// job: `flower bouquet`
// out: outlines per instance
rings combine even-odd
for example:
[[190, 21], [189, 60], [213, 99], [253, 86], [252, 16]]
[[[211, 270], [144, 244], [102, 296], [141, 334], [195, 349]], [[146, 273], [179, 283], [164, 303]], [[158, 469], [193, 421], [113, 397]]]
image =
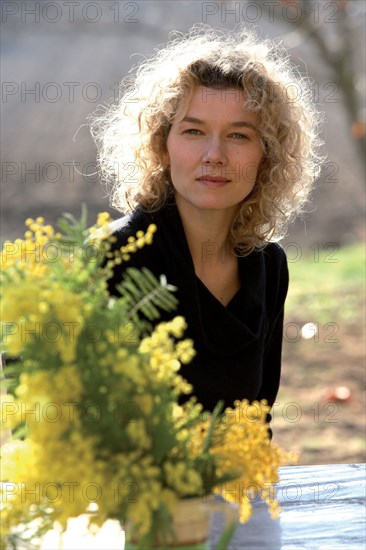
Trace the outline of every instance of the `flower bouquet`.
[[206, 413], [192, 396], [179, 406], [179, 398], [193, 389], [179, 374], [180, 364], [189, 362], [194, 354], [193, 342], [184, 338], [185, 320], [180, 316], [156, 325], [161, 310], [173, 311], [176, 306], [174, 290], [163, 277], [159, 281], [146, 269], [127, 267], [119, 288], [119, 298], [108, 295], [107, 283], [115, 263], [128, 261], [130, 255], [152, 242], [156, 226], [150, 226], [146, 233], [139, 232], [122, 249], [112, 252], [113, 238], [109, 236], [109, 216], [101, 213], [94, 227], [88, 229], [84, 210], [81, 219], [66, 215], [60, 220], [58, 233], [41, 218], [27, 220], [25, 238], [4, 244], [2, 254], [2, 347], [8, 359], [5, 370], [7, 395], [2, 398], [2, 428], [13, 433], [1, 448], [2, 543], [14, 549], [28, 541], [34, 544], [56, 525], [65, 530], [69, 519], [85, 514], [91, 531], [98, 531], [108, 519], [117, 520], [140, 549], [177, 543], [173, 522], [179, 501], [193, 497], [205, 498], [214, 492], [238, 504], [242, 523], [247, 520], [251, 512], [250, 495], [255, 490], [268, 504], [274, 517], [279, 511], [271, 489], [278, 479], [278, 466], [291, 460], [291, 455], [270, 443], [265, 418], [269, 408], [265, 403], [238, 402], [233, 409], [221, 410], [220, 403], [213, 413]]

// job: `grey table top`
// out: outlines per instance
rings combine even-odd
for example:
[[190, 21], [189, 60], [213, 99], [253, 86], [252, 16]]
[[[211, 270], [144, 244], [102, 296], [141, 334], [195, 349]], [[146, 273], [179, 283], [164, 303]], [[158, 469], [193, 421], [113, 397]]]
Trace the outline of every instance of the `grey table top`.
[[[281, 467], [280, 472], [280, 481], [276, 488], [276, 495], [282, 510], [279, 520], [272, 520], [265, 505], [259, 498], [253, 502], [253, 515], [246, 524], [238, 525], [229, 547], [230, 550], [366, 550], [366, 518], [365, 499], [366, 495], [365, 472], [365, 464], [331, 464], [315, 466], [317, 465]], [[223, 524], [223, 517], [219, 514], [215, 514], [211, 525], [210, 548], [215, 549]]]

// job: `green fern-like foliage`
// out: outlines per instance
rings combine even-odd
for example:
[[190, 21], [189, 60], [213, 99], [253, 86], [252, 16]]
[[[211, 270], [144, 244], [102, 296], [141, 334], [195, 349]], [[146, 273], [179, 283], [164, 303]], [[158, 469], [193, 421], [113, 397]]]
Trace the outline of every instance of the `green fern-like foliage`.
[[86, 243], [88, 238], [90, 237], [88, 229], [88, 215], [86, 203], [82, 203], [81, 208], [81, 215], [79, 219], [70, 213], [63, 213], [57, 222], [57, 228], [63, 234], [57, 241], [58, 245], [69, 251], [71, 245], [72, 246], [82, 248]]
[[[165, 276], [161, 275], [159, 281], [147, 267], [139, 269], [126, 267], [122, 281], [117, 288], [121, 295], [124, 310], [128, 312], [125, 321], [130, 321], [141, 327], [148, 329], [152, 327], [139, 316], [140, 311], [149, 322], [154, 321], [160, 318], [162, 311], [170, 312], [176, 309], [178, 301], [173, 294], [177, 289], [172, 285], [168, 284]], [[62, 233], [62, 237], [58, 241], [58, 245], [67, 251], [72, 247], [77, 250], [83, 250], [89, 243], [93, 243], [93, 236], [91, 242], [87, 221], [87, 206], [82, 203], [82, 211], [79, 219], [68, 213], [64, 214], [58, 222], [58, 228]], [[104, 265], [103, 250], [108, 253], [109, 245], [108, 240], [99, 242], [100, 248], [99, 253], [95, 245], [96, 257]], [[96, 266], [97, 262], [90, 262], [90, 251], [84, 251], [83, 257], [86, 265], [97, 276]], [[90, 280], [95, 284], [93, 276]]]
[[117, 287], [117, 289], [123, 297], [124, 304], [128, 312], [128, 321], [137, 322], [139, 318], [138, 314], [141, 312], [149, 321], [153, 321], [159, 318], [161, 314], [159, 310], [170, 312], [176, 309], [178, 302], [177, 298], [172, 293], [177, 289], [172, 285], [168, 284], [165, 276], [162, 275], [159, 281], [155, 276], [148, 268], [144, 267], [140, 269], [131, 267], [126, 269], [122, 281]]

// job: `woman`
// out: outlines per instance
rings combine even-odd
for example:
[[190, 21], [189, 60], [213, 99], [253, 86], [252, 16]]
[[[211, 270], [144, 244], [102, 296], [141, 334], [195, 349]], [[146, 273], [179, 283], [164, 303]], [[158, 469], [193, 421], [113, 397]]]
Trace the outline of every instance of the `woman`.
[[164, 273], [169, 283], [176, 286], [179, 305], [176, 314], [183, 314], [188, 324], [187, 336], [193, 338], [197, 355], [190, 364], [181, 366], [181, 374], [193, 385], [194, 393], [205, 409], [212, 410], [220, 399], [229, 407], [235, 399], [266, 400], [272, 406], [277, 395], [280, 378], [284, 304], [288, 286], [288, 273], [284, 250], [275, 242], [282, 236], [289, 220], [300, 211], [307, 197], [319, 166], [317, 130], [317, 115], [311, 105], [310, 93], [277, 45], [260, 41], [244, 30], [233, 33], [213, 30], [205, 26], [196, 26], [186, 35], [176, 34], [167, 44], [139, 66], [135, 75], [124, 82], [120, 102], [92, 121], [92, 133], [98, 145], [101, 170], [106, 180], [113, 182], [113, 204], [128, 215], [112, 224], [118, 247], [126, 243], [128, 238], [153, 223], [158, 227], [152, 244], [132, 256], [131, 262], [115, 268], [109, 287], [113, 294], [126, 266], [147, 266], [157, 277]]

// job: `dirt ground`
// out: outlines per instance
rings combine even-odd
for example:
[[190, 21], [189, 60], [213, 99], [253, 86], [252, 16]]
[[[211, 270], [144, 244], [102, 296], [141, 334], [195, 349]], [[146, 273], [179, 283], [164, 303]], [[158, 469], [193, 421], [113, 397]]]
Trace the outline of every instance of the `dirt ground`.
[[[288, 337], [284, 344], [282, 383], [274, 409], [273, 430], [273, 441], [288, 449], [300, 451], [300, 464], [353, 463], [365, 462], [365, 371], [364, 324], [360, 322], [338, 330], [336, 334], [333, 326], [322, 326], [317, 338], [313, 337], [307, 340], [300, 338], [294, 333]], [[338, 387], [347, 387], [350, 392], [350, 397], [343, 401], [336, 396]]]

